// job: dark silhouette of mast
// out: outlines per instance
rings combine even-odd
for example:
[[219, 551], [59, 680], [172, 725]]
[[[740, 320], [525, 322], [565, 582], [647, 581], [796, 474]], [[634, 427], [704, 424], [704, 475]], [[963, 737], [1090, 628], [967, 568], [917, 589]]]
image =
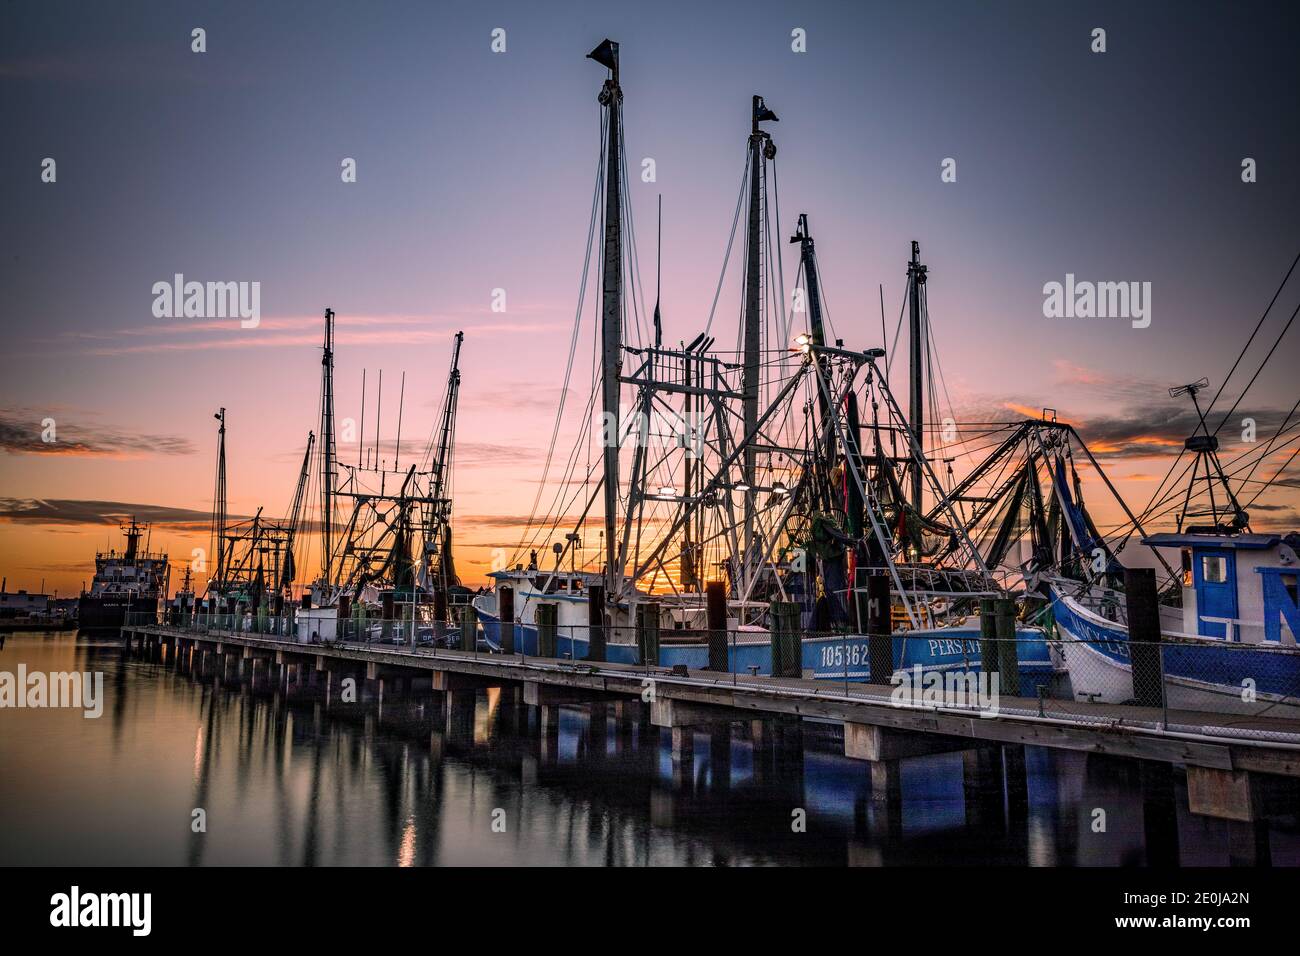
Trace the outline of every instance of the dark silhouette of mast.
[[[774, 158], [776, 149], [769, 134], [760, 129], [759, 122], [779, 120], [766, 106], [761, 96], [755, 94], [752, 99], [752, 125], [749, 140], [749, 161], [750, 179], [747, 244], [746, 290], [744, 316], [742, 397], [744, 434], [751, 435], [758, 421], [759, 395], [761, 376], [762, 292], [761, 228], [764, 158]], [[752, 490], [744, 495], [744, 515], [743, 560], [748, 561], [754, 530], [754, 496]], [[756, 451], [751, 442], [744, 450], [743, 471], [744, 482], [752, 489], [755, 485]]]
[[322, 571], [323, 582], [328, 589], [332, 576], [332, 553], [333, 507], [336, 478], [333, 378], [334, 312], [326, 308], [322, 368], [321, 418], [321, 477]]
[[212, 535], [216, 553], [216, 563], [215, 578], [219, 589], [224, 583], [225, 573], [224, 554], [227, 516], [226, 510], [225, 411], [224, 406], [213, 417], [219, 421], [216, 482], [214, 494], [213, 529]]
[[607, 136], [605, 182], [602, 328], [601, 335], [602, 367], [602, 406], [605, 437], [603, 452], [604, 510], [607, 594], [615, 594], [621, 586], [621, 570], [615, 529], [617, 521], [619, 482], [619, 452], [618, 448], [622, 315], [621, 155], [622, 151], [621, 107], [623, 96], [619, 83], [619, 45], [607, 39], [587, 56], [610, 70], [598, 98], [606, 113]]
[[911, 259], [908, 264], [908, 282], [910, 362], [909, 427], [914, 439], [916, 452], [912, 465], [911, 482], [911, 494], [912, 504], [918, 514], [924, 514], [923, 500], [924, 470], [922, 463], [924, 455], [924, 334], [921, 304], [921, 288], [926, 282], [928, 268], [919, 261], [919, 243], [913, 239], [911, 246]]

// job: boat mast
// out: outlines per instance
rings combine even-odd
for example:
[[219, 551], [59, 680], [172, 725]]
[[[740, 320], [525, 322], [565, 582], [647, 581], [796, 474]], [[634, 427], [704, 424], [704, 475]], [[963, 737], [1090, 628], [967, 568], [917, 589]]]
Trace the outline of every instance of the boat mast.
[[924, 334], [920, 304], [921, 288], [927, 279], [927, 267], [919, 261], [919, 243], [913, 239], [911, 246], [911, 259], [908, 265], [908, 281], [910, 361], [909, 427], [913, 437], [918, 461], [913, 463], [911, 489], [912, 505], [918, 514], [924, 514], [923, 501], [923, 469], [919, 459], [924, 459], [923, 352], [923, 338]]
[[296, 570], [294, 552], [295, 541], [300, 522], [305, 495], [310, 473], [310, 465], [314, 448], [315, 434], [309, 431], [305, 453], [296, 488], [291, 509], [285, 546], [285, 562], [282, 578], [278, 583], [279, 589], [291, 594]]
[[621, 132], [621, 107], [623, 96], [619, 83], [619, 45], [607, 38], [587, 56], [610, 70], [597, 100], [605, 108], [607, 129], [604, 218], [604, 252], [602, 270], [602, 407], [604, 428], [603, 455], [603, 480], [607, 594], [618, 594], [622, 578], [616, 531], [619, 485], [619, 408], [622, 335]]
[[[813, 346], [819, 348], [825, 345], [825, 332], [821, 306], [819, 279], [814, 242], [810, 233], [807, 213], [801, 213], [798, 219], [796, 234], [790, 239], [791, 243], [798, 242], [806, 289], [810, 326], [809, 332]], [[834, 464], [835, 436], [828, 419], [829, 412], [826, 395], [818, 389], [818, 425], [823, 441], [816, 467], [820, 468], [823, 487], [819, 488], [814, 492], [817, 501], [821, 501], [825, 490], [824, 484]], [[829, 362], [824, 355], [818, 354], [816, 360], [825, 376]]]
[[[761, 373], [762, 296], [761, 231], [763, 169], [764, 158], [775, 158], [775, 146], [769, 134], [759, 127], [760, 122], [779, 119], [765, 105], [761, 95], [754, 95], [752, 99], [751, 132], [749, 139], [749, 195], [745, 307], [744, 312], [742, 397], [744, 435], [751, 435], [758, 420]], [[755, 496], [751, 490], [744, 494], [742, 566], [747, 564], [753, 541], [755, 514]], [[756, 479], [756, 447], [751, 441], [743, 451], [743, 482], [752, 489]]]
[[213, 536], [216, 552], [216, 569], [215, 578], [219, 588], [223, 586], [225, 573], [224, 564], [224, 547], [226, 528], [226, 476], [225, 443], [226, 426], [225, 421], [225, 410], [223, 406], [214, 417], [220, 422], [218, 435], [217, 470], [216, 485], [214, 495]]
[[332, 564], [332, 533], [333, 503], [335, 487], [335, 444], [333, 378], [334, 312], [327, 308], [324, 313], [325, 325], [322, 365], [321, 422], [321, 467], [322, 579], [327, 589], [331, 580]]

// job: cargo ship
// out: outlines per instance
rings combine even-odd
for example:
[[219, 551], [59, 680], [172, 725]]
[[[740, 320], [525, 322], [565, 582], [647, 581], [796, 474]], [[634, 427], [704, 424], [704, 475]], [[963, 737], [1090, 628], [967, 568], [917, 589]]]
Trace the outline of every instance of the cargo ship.
[[149, 552], [147, 542], [143, 551], [139, 544], [148, 531], [148, 525], [141, 525], [134, 518], [122, 528], [127, 543], [123, 552], [114, 550], [96, 553], [96, 570], [89, 590], [83, 590], [78, 601], [78, 624], [81, 631], [118, 630], [125, 624], [127, 614], [158, 614], [169, 585], [168, 558], [166, 554]]

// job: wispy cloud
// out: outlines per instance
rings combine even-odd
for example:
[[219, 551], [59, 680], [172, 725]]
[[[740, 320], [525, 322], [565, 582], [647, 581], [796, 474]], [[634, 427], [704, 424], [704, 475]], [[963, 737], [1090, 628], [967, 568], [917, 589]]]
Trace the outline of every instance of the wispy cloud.
[[0, 409], [0, 450], [15, 454], [29, 454], [127, 458], [154, 455], [187, 455], [195, 453], [195, 447], [190, 440], [179, 436], [133, 433], [97, 425], [86, 425], [54, 418], [52, 440], [46, 441], [44, 419], [48, 416], [26, 409]]
[[208, 512], [155, 504], [72, 499], [0, 498], [0, 522], [63, 525], [115, 525], [132, 518], [174, 531], [206, 531], [210, 528], [211, 516]]

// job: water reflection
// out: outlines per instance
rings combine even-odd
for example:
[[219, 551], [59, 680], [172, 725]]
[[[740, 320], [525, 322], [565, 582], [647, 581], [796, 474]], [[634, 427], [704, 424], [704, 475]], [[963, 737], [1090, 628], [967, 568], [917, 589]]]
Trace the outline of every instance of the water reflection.
[[[1181, 772], [1165, 766], [1036, 748], [968, 751], [873, 766], [843, 758], [841, 732], [835, 726], [762, 721], [673, 733], [650, 726], [645, 706], [620, 702], [525, 707], [518, 690], [469, 688], [440, 692], [400, 674], [371, 682], [356, 674], [357, 702], [344, 702], [340, 674], [210, 653], [127, 657], [115, 642], [24, 634], [9, 639], [0, 655], [0, 669], [103, 670], [109, 695], [104, 718], [85, 721], [78, 711], [0, 710], [0, 863], [231, 865], [696, 865], [803, 864], [1220, 865], [1233, 862], [1295, 863], [1300, 857], [1293, 798], [1262, 829], [1190, 815]], [[192, 826], [197, 809], [206, 814], [205, 832]]]

